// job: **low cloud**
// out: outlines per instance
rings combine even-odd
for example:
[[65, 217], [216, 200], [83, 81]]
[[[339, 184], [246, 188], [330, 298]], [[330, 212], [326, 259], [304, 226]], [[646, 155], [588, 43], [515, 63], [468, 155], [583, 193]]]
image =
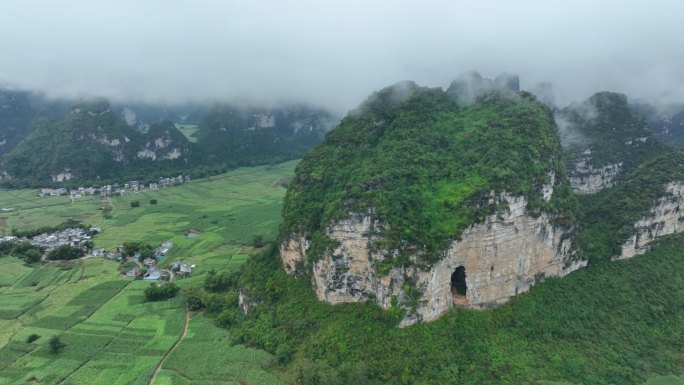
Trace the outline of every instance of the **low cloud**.
[[601, 90], [624, 92], [634, 98], [657, 99], [672, 102], [684, 100], [684, 56], [680, 36], [684, 1], [661, 1], [657, 6], [643, 1], [583, 0], [562, 3], [537, 0], [509, 2], [461, 2], [434, 0], [420, 2], [379, 0], [373, 2], [354, 0], [276, 2], [261, 0], [247, 2], [204, 0], [137, 1], [129, 0], [6, 0], [0, 14], [0, 82], [21, 88], [37, 89], [59, 97], [103, 96], [116, 101], [138, 101], [172, 103], [192, 101], [240, 101], [247, 104], [268, 104], [298, 102], [324, 106], [343, 113], [358, 106], [371, 92], [408, 78], [423, 86], [446, 88], [458, 74], [474, 69], [489, 78], [506, 71], [519, 74], [523, 90], [545, 81], [553, 83], [556, 104], [562, 106]]
[[571, 120], [569, 120], [566, 116], [557, 113], [554, 116], [558, 131], [562, 147], [566, 149], [578, 146], [582, 146], [589, 143], [587, 139]]

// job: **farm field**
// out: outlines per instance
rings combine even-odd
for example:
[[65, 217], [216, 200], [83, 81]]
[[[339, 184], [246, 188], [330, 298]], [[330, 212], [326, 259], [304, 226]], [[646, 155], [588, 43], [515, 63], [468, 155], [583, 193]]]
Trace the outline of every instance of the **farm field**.
[[[0, 384], [147, 384], [157, 365], [168, 353], [154, 384], [278, 384], [278, 378], [263, 368], [271, 362], [271, 356], [265, 352], [228, 344], [228, 331], [214, 326], [212, 321], [201, 314], [191, 314], [187, 335], [169, 355], [170, 350], [179, 340], [185, 326], [185, 309], [179, 298], [161, 302], [145, 302], [143, 292], [150, 283], [122, 278], [118, 272], [118, 263], [99, 258], [29, 267], [13, 257], [0, 257], [0, 376]], [[13, 229], [26, 230], [48, 225], [57, 225], [70, 218], [104, 229], [95, 239], [95, 247], [112, 248], [126, 241], [141, 241], [157, 244], [170, 239], [175, 244], [163, 263], [179, 259], [198, 265], [191, 277], [174, 281], [180, 286], [200, 285], [210, 269], [235, 270], [253, 253], [251, 243], [255, 235], [262, 235], [265, 240], [274, 240], [280, 220], [281, 201], [285, 191], [279, 182], [292, 175], [296, 161], [273, 166], [237, 169], [229, 173], [157, 191], [126, 195], [105, 200], [91, 197], [77, 198], [72, 205], [68, 197], [37, 197], [35, 190], [0, 191], [0, 207], [14, 209], [0, 214], [0, 230], [7, 236]], [[49, 353], [47, 341], [56, 334], [66, 346], [59, 354]], [[102, 207], [112, 208], [107, 219], [103, 214]], [[199, 234], [192, 238], [185, 236], [189, 229]], [[131, 201], [140, 201], [140, 207], [131, 208]], [[35, 341], [27, 342], [28, 336], [39, 335]], [[157, 205], [150, 204], [151, 199], [157, 199]]]
[[[0, 213], [0, 234], [11, 235], [11, 229], [24, 230], [57, 225], [68, 219], [75, 219], [92, 226], [100, 226], [105, 231], [94, 239], [95, 247], [113, 248], [125, 241], [145, 241], [151, 243], [159, 243], [170, 239], [175, 243], [171, 256], [183, 254], [187, 255], [204, 254], [227, 245], [249, 245], [255, 235], [263, 235], [266, 240], [275, 239], [285, 189], [277, 183], [292, 175], [296, 161], [291, 161], [279, 165], [237, 169], [228, 173], [152, 192], [132, 193], [106, 199], [89, 196], [75, 199], [72, 205], [68, 197], [36, 197], [36, 189], [20, 190], [0, 190], [0, 208], [10, 208], [14, 211]], [[196, 230], [200, 236], [188, 239], [184, 233], [188, 230]], [[103, 208], [110, 209], [111, 218], [106, 220]], [[140, 207], [130, 208], [133, 201], [140, 202]], [[151, 199], [157, 199], [157, 205], [150, 204]]]
[[192, 136], [193, 133], [197, 131], [198, 127], [196, 124], [176, 124], [176, 126], [181, 133], [183, 133], [186, 138], [191, 142], [196, 142], [197, 138]]

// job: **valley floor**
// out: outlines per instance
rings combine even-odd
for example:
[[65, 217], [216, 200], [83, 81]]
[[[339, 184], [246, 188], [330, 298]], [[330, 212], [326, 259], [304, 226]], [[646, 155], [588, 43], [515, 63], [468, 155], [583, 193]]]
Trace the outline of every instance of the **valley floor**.
[[[145, 302], [143, 292], [150, 283], [121, 277], [116, 262], [95, 258], [31, 267], [12, 257], [1, 257], [0, 272], [0, 384], [36, 383], [45, 384], [148, 384], [156, 367], [164, 360], [153, 384], [280, 384], [275, 375], [264, 369], [273, 359], [266, 352], [228, 344], [229, 331], [215, 327], [212, 320], [201, 314], [190, 314], [186, 335], [180, 340], [185, 328], [185, 308], [180, 298], [159, 302]], [[154, 245], [170, 239], [175, 245], [162, 263], [167, 265], [178, 258], [198, 266], [191, 277], [174, 281], [180, 286], [199, 285], [211, 269], [228, 271], [238, 268], [252, 252], [252, 239], [259, 234], [269, 241], [274, 239], [280, 219], [281, 200], [286, 190], [278, 183], [292, 174], [296, 161], [275, 166], [241, 169], [222, 175], [151, 193], [131, 194], [106, 200], [90, 197], [79, 198], [72, 205], [66, 197], [37, 197], [34, 190], [0, 191], [0, 206], [15, 210], [0, 214], [0, 230], [9, 235], [12, 229], [24, 230], [57, 225], [70, 218], [104, 229], [95, 239], [95, 247], [111, 248], [128, 241], [143, 241]], [[67, 346], [58, 354], [49, 353], [46, 342], [56, 334]], [[103, 207], [112, 208], [108, 220], [103, 214]], [[200, 235], [190, 238], [184, 233], [191, 229]], [[26, 340], [32, 333], [41, 337], [30, 343]], [[131, 201], [140, 201], [140, 208], [131, 208]], [[157, 199], [158, 205], [149, 204], [150, 199]]]
[[[418, 385], [435, 381], [432, 369], [443, 366], [438, 374], [491, 380], [490, 370], [500, 382], [521, 383], [518, 379], [557, 378], [583, 379], [599, 370], [594, 363], [610, 363], [620, 368], [648, 362], [643, 378], [652, 376], [647, 385], [683, 385], [684, 376], [655, 376], [659, 373], [671, 373], [681, 367], [676, 338], [681, 339], [681, 310], [666, 304], [681, 304], [681, 273], [672, 266], [681, 266], [681, 254], [677, 252], [683, 238], [673, 239], [657, 252], [611, 265], [574, 273], [562, 280], [552, 280], [513, 301], [513, 305], [489, 312], [458, 311], [449, 314], [434, 323], [404, 329], [386, 328], [377, 309], [362, 305], [331, 307], [317, 302], [308, 286], [283, 277], [279, 303], [272, 308], [279, 318], [260, 318], [250, 331], [254, 340], [264, 345], [279, 333], [301, 330], [301, 346], [292, 345], [293, 363], [278, 364], [270, 353], [230, 343], [238, 330], [217, 328], [213, 319], [200, 312], [187, 312], [181, 298], [158, 302], [145, 302], [143, 291], [150, 283], [121, 277], [116, 262], [95, 258], [31, 267], [12, 257], [0, 257], [0, 384], [202, 385], [225, 384], [275, 385], [282, 383], [273, 368], [282, 371], [283, 378], [294, 378], [304, 366], [330, 371], [318, 358], [375, 364], [374, 377], [397, 381], [404, 376]], [[239, 170], [152, 193], [131, 194], [106, 200], [83, 197], [71, 205], [66, 197], [37, 198], [34, 190], [0, 191], [0, 207], [15, 209], [0, 213], [0, 231], [9, 236], [12, 229], [25, 230], [57, 225], [70, 217], [105, 230], [94, 239], [96, 247], [112, 248], [126, 241], [143, 241], [155, 245], [170, 239], [175, 246], [161, 263], [166, 266], [178, 258], [198, 266], [191, 277], [174, 280], [180, 287], [201, 286], [209, 270], [234, 271], [253, 255], [252, 240], [260, 234], [266, 242], [275, 240], [284, 193], [283, 182], [293, 174], [296, 162]], [[60, 354], [50, 354], [46, 343], [55, 334], [67, 345]], [[297, 328], [272, 330], [274, 324], [290, 322]], [[676, 364], [664, 368], [655, 364], [668, 360]], [[459, 358], [465, 364], [457, 367], [448, 366]], [[26, 342], [31, 334], [40, 336], [36, 341]], [[193, 230], [197, 237], [186, 237], [187, 230]], [[132, 201], [140, 201], [140, 207], [131, 208]], [[653, 356], [659, 349], [663, 359]]]

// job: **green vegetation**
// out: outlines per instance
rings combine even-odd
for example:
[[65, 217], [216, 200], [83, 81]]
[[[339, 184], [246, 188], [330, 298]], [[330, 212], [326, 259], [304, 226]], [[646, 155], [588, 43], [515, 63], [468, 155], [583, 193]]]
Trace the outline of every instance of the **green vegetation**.
[[667, 376], [661, 376], [650, 379], [644, 385], [684, 385], [684, 376], [676, 376], [671, 375]]
[[561, 279], [552, 279], [498, 308], [484, 312], [457, 308], [433, 322], [400, 329], [394, 327], [399, 320], [371, 303], [328, 305], [317, 300], [307, 279], [298, 280], [287, 275], [282, 269], [275, 248], [248, 261], [241, 272], [239, 282], [226, 293], [241, 287], [255, 304], [246, 318], [237, 312], [213, 309], [219, 323], [226, 313], [233, 317], [227, 325], [235, 342], [262, 348], [276, 355], [287, 378], [293, 383], [312, 384], [323, 378], [343, 379], [355, 376], [355, 383], [388, 384], [484, 384], [531, 384], [541, 380], [567, 381], [579, 384], [637, 384], [656, 374], [679, 373], [684, 370], [683, 340], [684, 310], [684, 270], [677, 268], [683, 262], [681, 250], [684, 234], [666, 238], [648, 254], [626, 261], [594, 265]]
[[149, 287], [146, 288], [144, 292], [146, 300], [152, 302], [157, 301], [161, 301], [173, 298], [179, 292], [180, 288], [173, 283], [163, 284], [152, 283]]
[[127, 257], [133, 257], [136, 253], [140, 253], [141, 260], [148, 258], [154, 258], [154, 246], [141, 242], [123, 242], [123, 255]]
[[198, 128], [199, 127], [195, 124], [175, 124], [176, 128], [186, 137], [188, 141], [193, 142], [197, 142], [197, 137], [194, 135]]
[[[332, 306], [317, 300], [308, 280], [286, 275], [274, 247], [284, 194], [283, 181], [293, 173], [294, 161], [282, 165], [245, 169], [159, 191], [102, 199], [88, 196], [71, 202], [65, 197], [35, 198], [35, 190], [0, 191], [0, 206], [15, 209], [0, 214], [0, 230], [5, 234], [61, 224], [67, 218], [103, 228], [93, 245], [110, 249], [123, 245], [125, 255], [150, 254], [153, 246], [170, 239], [174, 245], [161, 267], [177, 259], [197, 265], [191, 276], [160, 286], [120, 277], [119, 264], [99, 258], [47, 263], [36, 269], [15, 258], [3, 258], [0, 273], [0, 385], [26, 383], [57, 384], [146, 384], [161, 359], [167, 357], [154, 384], [205, 385], [220, 383], [277, 384], [283, 382], [301, 384], [580, 384], [678, 384], [682, 378], [664, 375], [684, 372], [684, 272], [681, 268], [683, 234], [664, 239], [646, 255], [615, 263], [596, 263], [563, 279], [552, 279], [498, 308], [484, 312], [456, 308], [435, 322], [396, 329], [404, 311], [399, 306], [384, 311], [372, 302]], [[386, 244], [376, 246], [424, 248], [429, 262], [438, 256], [445, 241], [458, 236], [463, 227], [497, 210], [478, 199], [495, 190], [527, 195], [532, 213], [554, 213], [558, 224], [574, 225], [575, 199], [565, 184], [558, 143], [548, 110], [525, 94], [514, 100], [487, 98], [472, 106], [457, 107], [440, 91], [414, 88], [405, 100], [389, 90], [381, 91], [336, 130], [300, 164], [286, 202], [282, 235], [300, 231], [314, 239], [313, 251], [330, 246], [321, 232], [328, 223], [351, 212], [368, 212], [385, 223]], [[643, 165], [625, 183], [585, 201], [579, 216], [585, 223], [578, 240], [594, 263], [604, 260], [621, 240], [625, 226], [647, 210], [684, 160], [680, 153]], [[550, 203], [543, 202], [538, 188], [556, 171], [556, 193]], [[226, 113], [211, 124], [219, 131], [230, 114]], [[59, 341], [59, 354], [49, 354], [52, 340]], [[192, 312], [184, 339], [186, 305]], [[267, 248], [252, 259], [253, 246]], [[131, 202], [148, 202], [159, 201], [132, 209]], [[250, 312], [242, 315], [238, 297]], [[200, 235], [187, 237], [190, 228]], [[226, 139], [238, 135], [226, 130]], [[400, 255], [394, 263], [406, 263]]]
[[12, 230], [12, 236], [31, 238], [38, 235], [45, 233], [52, 233], [61, 231], [70, 228], [79, 228], [86, 229], [85, 225], [78, 221], [73, 219], [68, 219], [57, 226], [41, 226], [37, 228], [25, 230], [15, 229]]
[[634, 232], [633, 225], [641, 218], [647, 215], [656, 203], [658, 198], [666, 196], [665, 185], [675, 180], [684, 181], [684, 152], [670, 152], [645, 163], [637, 168], [633, 173], [627, 176], [624, 182], [610, 189], [604, 190], [595, 195], [580, 197], [581, 205], [580, 216], [582, 225], [581, 230], [578, 234], [578, 244], [584, 258], [595, 262], [608, 259], [621, 253], [621, 246]]
[[213, 320], [199, 314], [192, 317], [186, 338], [169, 357], [154, 384], [193, 385], [237, 384], [264, 385], [281, 385], [282, 383], [273, 372], [264, 369], [273, 366], [273, 357], [262, 350], [251, 349], [240, 345], [232, 345], [230, 331], [223, 329], [217, 329], [213, 324]]
[[[3, 257], [0, 272], [0, 385], [31, 383], [75, 385], [146, 384], [155, 366], [178, 340], [184, 325], [184, 305], [179, 298], [155, 302], [146, 302], [145, 291], [149, 282], [121, 278], [118, 263], [99, 258], [47, 263], [40, 268], [27, 266], [20, 259]], [[13, 230], [26, 231], [43, 226], [58, 226], [67, 218], [102, 227], [104, 232], [94, 239], [95, 246], [110, 249], [123, 244], [129, 251], [146, 249], [169, 239], [174, 243], [173, 249], [161, 263], [169, 263], [178, 258], [197, 265], [191, 277], [173, 280], [180, 288], [202, 286], [209, 271], [234, 272], [252, 254], [251, 243], [256, 234], [263, 234], [266, 243], [275, 240], [285, 190], [277, 182], [292, 175], [295, 161], [280, 165], [238, 170], [206, 180], [196, 180], [183, 185], [150, 193], [132, 194], [107, 200], [91, 197], [77, 198], [72, 205], [67, 197], [37, 198], [35, 190], [0, 191], [0, 206], [17, 209], [0, 215], [0, 229], [8, 236]], [[272, 356], [264, 351], [229, 345], [230, 332], [213, 326], [213, 320], [194, 313], [191, 320], [188, 335], [169, 356], [155, 384], [191, 384], [208, 385], [223, 381], [246, 381], [251, 384], [280, 384], [276, 376], [264, 369], [273, 362]], [[49, 353], [48, 340], [57, 335], [65, 347], [56, 355]], [[159, 203], [130, 210], [130, 200], [147, 201], [152, 198], [159, 199]], [[101, 207], [111, 207], [111, 218], [103, 219]], [[193, 228], [201, 235], [187, 238], [184, 232]], [[42, 337], [28, 344], [29, 337], [34, 334]]]
[[304, 107], [296, 107], [267, 110], [259, 108], [238, 108], [228, 105], [216, 105], [207, 114], [201, 122], [198, 129], [193, 135], [197, 137], [198, 145], [201, 149], [206, 163], [213, 164], [219, 163], [232, 167], [240, 165], [272, 164], [304, 156], [312, 147], [320, 142], [327, 129], [332, 128], [336, 122], [331, 114], [323, 110]]
[[[48, 108], [45, 108], [44, 101], [37, 95], [30, 92], [2, 89], [0, 86], [0, 106], [4, 106], [0, 110], [0, 134], [4, 143], [0, 148], [0, 155], [7, 153], [17, 146], [33, 129], [32, 123], [33, 119], [40, 115], [47, 116], [52, 116], [55, 112]], [[55, 105], [59, 103], [48, 103]]]
[[[7, 131], [3, 137], [13, 136], [12, 130], [18, 130], [11, 150], [2, 157], [3, 169], [13, 178], [3, 178], [0, 184], [10, 188], [62, 186], [72, 187], [92, 185], [99, 186], [136, 180], [144, 183], [156, 182], [158, 178], [183, 174], [198, 178], [218, 174], [237, 167], [277, 163], [302, 157], [309, 149], [320, 141], [325, 131], [336, 121], [328, 111], [303, 107], [272, 109], [237, 107], [218, 105], [206, 113], [199, 125], [176, 125], [168, 119], [178, 118], [176, 114], [150, 111], [151, 124], [144, 133], [137, 127], [129, 126], [123, 114], [103, 99], [78, 103], [60, 114], [51, 113], [43, 115], [27, 106], [0, 112], [0, 123], [8, 121]], [[0, 100], [8, 96], [0, 90]], [[155, 113], [163, 115], [154, 118]], [[13, 104], [22, 103], [17, 99]]]
[[[69, 218], [103, 228], [103, 233], [94, 238], [94, 247], [103, 247], [110, 250], [127, 242], [140, 242], [147, 245], [157, 245], [169, 239], [174, 243], [170, 256], [182, 255], [190, 257], [189, 262], [227, 253], [238, 253], [241, 246], [251, 246], [255, 235], [263, 235], [266, 242], [275, 240], [285, 189], [279, 185], [279, 181], [292, 175], [296, 162], [287, 162], [280, 165], [238, 169], [227, 174], [199, 180], [166, 189], [105, 199], [89, 196], [75, 199], [72, 205], [68, 197], [36, 197], [36, 190], [0, 190], [0, 207], [14, 207], [16, 211], [1, 213], [0, 218], [0, 230], [6, 235], [45, 226], [57, 226]], [[130, 201], [148, 201], [158, 198], [158, 205], [143, 205], [135, 209], [130, 209]], [[184, 232], [192, 228], [202, 235], [192, 238], [185, 237]], [[103, 208], [110, 208], [111, 218], [103, 218]]]
[[[382, 244], [374, 246], [380, 250], [400, 250], [400, 256], [387, 255], [396, 264], [406, 264], [406, 255], [424, 252], [428, 264], [437, 261], [450, 240], [458, 237], [463, 229], [497, 210], [497, 206], [486, 203], [491, 191], [526, 195], [532, 213], [549, 212], [557, 215], [558, 223], [572, 224], [573, 197], [565, 180], [560, 157], [560, 146], [551, 112], [527, 93], [518, 98], [488, 97], [472, 106], [458, 107], [442, 90], [421, 88], [413, 84], [401, 84], [380, 91], [372, 96], [355, 112], [346, 117], [339, 126], [328, 134], [323, 143], [312, 150], [299, 165], [285, 201], [281, 237], [298, 232], [313, 241], [307, 256], [316, 260], [325, 248], [332, 246], [324, 234], [327, 225], [352, 213], [367, 213], [387, 226], [379, 230], [383, 236]], [[555, 171], [557, 184], [552, 203], [543, 202], [540, 185], [549, 182], [550, 171]]]
[[[104, 100], [75, 106], [71, 113], [63, 118], [39, 119], [34, 122], [35, 128], [17, 147], [4, 157], [4, 168], [17, 179], [14, 184], [28, 183], [38, 185], [52, 181], [52, 177], [66, 172], [82, 180], [109, 179], [129, 175], [131, 167], [137, 172], [144, 168], [152, 169], [152, 162], [138, 159], [137, 152], [145, 148], [145, 142], [165, 137], [165, 133], [175, 129], [171, 123], [152, 126], [146, 135], [127, 125], [121, 117], [110, 110], [109, 103]], [[153, 162], [156, 169], [168, 169], [168, 163], [184, 163], [182, 159]], [[179, 149], [187, 147], [188, 143], [174, 142]], [[177, 137], [185, 141], [183, 134], [177, 133]], [[114, 158], [126, 160], [126, 162], [115, 161]], [[74, 145], [76, 139], [80, 145]]]
[[32, 343], [40, 338], [40, 335], [34, 333], [34, 334], [29, 335], [26, 340], [27, 343]]
[[67, 346], [61, 341], [60, 337], [56, 336], [52, 336], [48, 342], [49, 350], [52, 354], [57, 354], [65, 348]]
[[43, 256], [43, 250], [39, 247], [26, 243], [0, 242], [0, 257], [5, 256], [13, 256], [17, 258], [23, 259], [25, 263], [30, 264], [40, 262]]
[[75, 247], [67, 244], [65, 244], [55, 248], [47, 254], [47, 259], [52, 260], [70, 260], [77, 259], [82, 257], [86, 255], [86, 250], [79, 247]]
[[669, 146], [655, 139], [652, 132], [644, 120], [633, 112], [628, 103], [626, 95], [609, 92], [599, 92], [594, 95], [584, 102], [578, 105], [572, 105], [559, 112], [560, 119], [567, 121], [574, 135], [569, 139], [564, 152], [568, 169], [572, 170], [577, 160], [589, 156], [583, 152], [588, 149], [591, 151], [589, 164], [595, 168], [599, 168], [611, 164], [622, 163], [623, 173], [617, 178], [620, 179], [631, 172], [644, 162], [657, 156], [672, 150]]
[[263, 235], [259, 234], [253, 238], [253, 246], [256, 248], [260, 248], [264, 246], [264, 239]]

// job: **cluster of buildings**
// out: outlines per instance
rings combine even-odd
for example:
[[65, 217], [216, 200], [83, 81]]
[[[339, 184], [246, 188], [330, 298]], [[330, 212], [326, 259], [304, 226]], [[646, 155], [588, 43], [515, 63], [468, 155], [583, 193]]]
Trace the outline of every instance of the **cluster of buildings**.
[[[11, 236], [0, 237], [0, 242], [27, 242], [43, 249], [47, 252], [66, 244], [76, 247], [82, 247], [88, 249], [89, 243], [94, 235], [102, 232], [102, 228], [98, 227], [88, 228], [69, 228], [51, 233], [43, 233], [30, 238]], [[133, 259], [141, 265], [128, 270], [124, 275], [134, 278], [141, 277], [145, 280], [161, 280], [164, 275], [168, 276], [169, 273], [158, 267], [158, 262], [164, 258], [173, 246], [172, 241], [167, 240], [154, 250], [154, 258], [143, 258], [140, 253], [133, 254]], [[92, 249], [91, 255], [95, 257], [103, 257], [110, 260], [119, 261], [124, 260], [124, 246], [120, 245], [114, 250], [108, 251], [103, 248]], [[171, 269], [177, 276], [188, 276], [196, 266], [180, 261], [172, 262]]]
[[175, 177], [160, 177], [157, 182], [146, 185], [137, 181], [132, 181], [122, 184], [117, 183], [113, 184], [109, 184], [101, 187], [80, 187], [69, 190], [65, 188], [43, 188], [38, 191], [38, 196], [42, 197], [49, 196], [69, 196], [76, 198], [85, 196], [98, 195], [102, 197], [107, 197], [123, 195], [127, 191], [133, 192], [152, 191], [184, 183], [190, 180], [190, 176], [186, 175], [180, 175]]
[[80, 228], [70, 228], [59, 231], [49, 234], [45, 233], [32, 237], [29, 243], [49, 251], [59, 246], [67, 244], [71, 246], [80, 247], [87, 247], [86, 242], [92, 241], [92, 235], [101, 232], [102, 228], [92, 228], [88, 229]]
[[[173, 243], [169, 240], [164, 242], [154, 250], [154, 258], [144, 258], [137, 252], [133, 257], [134, 260], [141, 263], [143, 267], [133, 267], [124, 274], [128, 277], [135, 278], [141, 278], [144, 280], [157, 281], [169, 276], [167, 272], [158, 266], [158, 262], [163, 259], [164, 259], [169, 250], [173, 247]], [[171, 270], [176, 274], [182, 276], [188, 276], [197, 265], [191, 265], [181, 261], [177, 261], [171, 264]]]
[[30, 238], [21, 238], [14, 236], [6, 236], [0, 239], [3, 242], [27, 242], [33, 245], [41, 248], [48, 252], [62, 245], [70, 245], [70, 246], [87, 248], [88, 244], [92, 239], [92, 235], [102, 232], [102, 229], [98, 227], [92, 227], [88, 229], [82, 228], [69, 228], [51, 233], [45, 233], [34, 236]]

